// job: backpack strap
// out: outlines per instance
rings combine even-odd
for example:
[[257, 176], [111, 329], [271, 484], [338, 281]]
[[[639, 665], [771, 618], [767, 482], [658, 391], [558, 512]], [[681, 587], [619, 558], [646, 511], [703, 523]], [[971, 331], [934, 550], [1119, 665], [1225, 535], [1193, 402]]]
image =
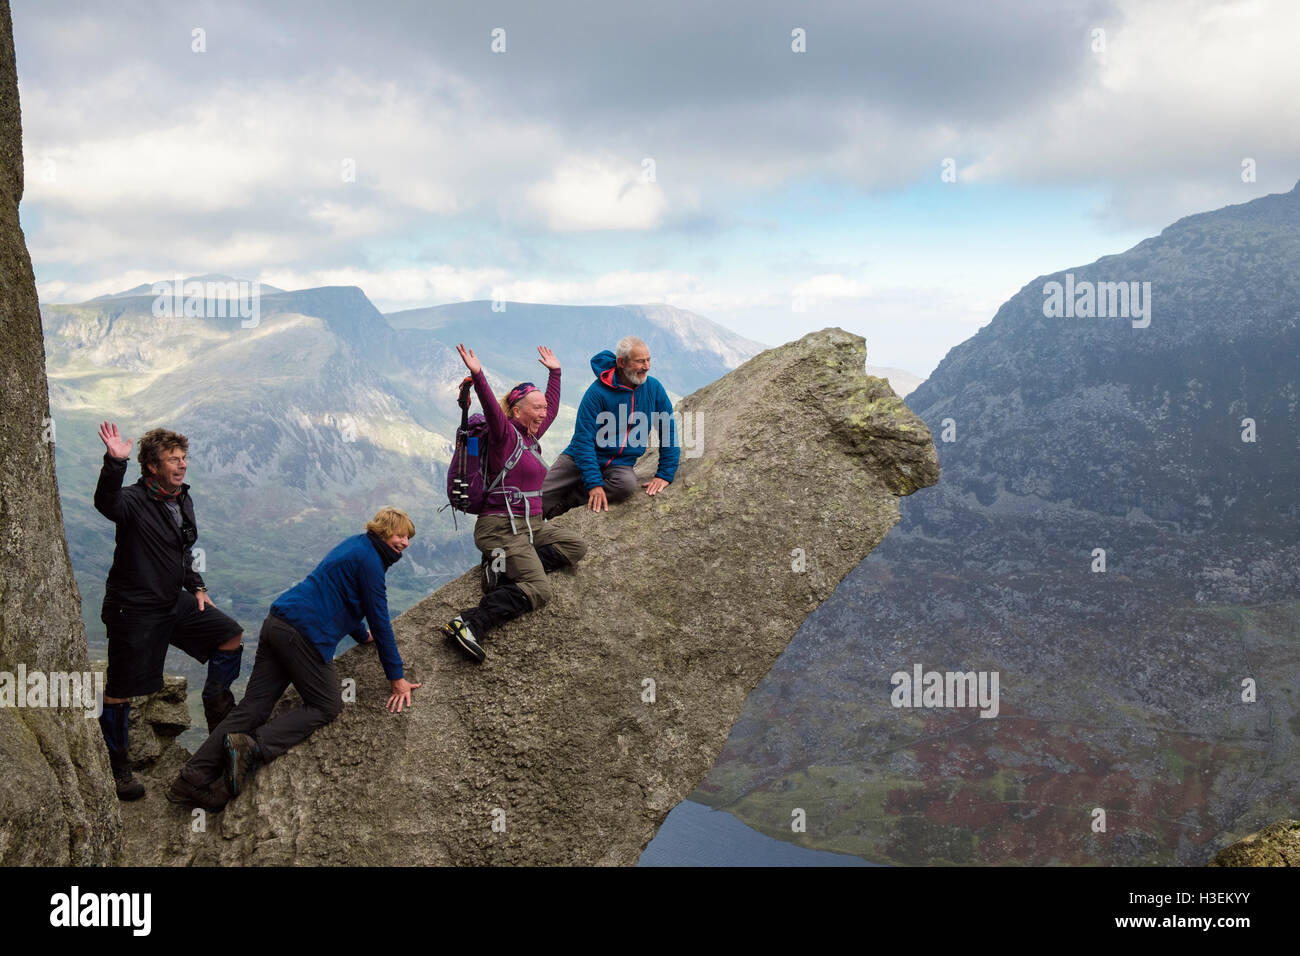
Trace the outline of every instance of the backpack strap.
[[524, 442], [518, 431], [511, 426], [516, 438], [516, 445], [512, 453], [503, 465], [502, 469], [490, 485], [485, 489], [484, 496], [490, 494], [504, 479], [509, 471], [517, 465], [524, 452]]
[[[511, 426], [516, 438], [516, 445], [500, 472], [484, 492], [485, 499], [503, 482], [507, 475], [518, 463], [527, 448], [545, 468], [546, 464], [540, 453], [540, 442], [535, 442], [533, 446], [528, 446], [519, 431]], [[524, 515], [531, 542], [533, 533], [531, 528], [530, 510], [527, 499], [542, 495], [540, 491], [518, 493], [524, 500]], [[510, 521], [512, 534], [516, 534], [517, 530], [509, 496], [503, 488], [500, 492]]]

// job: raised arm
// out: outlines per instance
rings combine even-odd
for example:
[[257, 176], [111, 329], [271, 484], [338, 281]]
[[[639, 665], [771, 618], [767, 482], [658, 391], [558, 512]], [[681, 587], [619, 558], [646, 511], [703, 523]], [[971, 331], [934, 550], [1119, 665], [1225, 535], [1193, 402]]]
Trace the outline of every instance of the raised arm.
[[547, 402], [547, 415], [538, 428], [536, 436], [539, 440], [553, 422], [557, 416], [560, 404], [561, 388], [561, 371], [558, 364], [550, 369], [545, 394]]
[[508, 423], [498, 401], [492, 392], [479, 361], [472, 350], [468, 349], [462, 344], [457, 344], [457, 350], [471, 376], [476, 393], [483, 409], [483, 413], [489, 429], [489, 436], [492, 444], [499, 447], [508, 427]]
[[104, 516], [115, 523], [130, 517], [131, 510], [129, 504], [121, 497], [121, 489], [133, 443], [131, 439], [122, 439], [115, 423], [103, 422], [99, 429], [99, 436], [105, 445], [106, 451], [94, 495], [94, 507]]

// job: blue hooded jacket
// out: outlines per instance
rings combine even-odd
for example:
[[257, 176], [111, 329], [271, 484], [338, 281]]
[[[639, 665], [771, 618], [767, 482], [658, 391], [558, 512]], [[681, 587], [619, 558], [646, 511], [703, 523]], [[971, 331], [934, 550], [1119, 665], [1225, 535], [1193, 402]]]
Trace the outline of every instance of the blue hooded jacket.
[[615, 353], [605, 350], [592, 357], [591, 366], [596, 379], [588, 388], [578, 408], [574, 437], [564, 452], [574, 460], [581, 472], [585, 490], [603, 486], [602, 469], [617, 466], [632, 466], [647, 450], [650, 430], [658, 426], [660, 446], [659, 466], [655, 476], [671, 483], [679, 462], [680, 446], [671, 402], [659, 381], [649, 375], [641, 385], [634, 388], [621, 383], [617, 377]]

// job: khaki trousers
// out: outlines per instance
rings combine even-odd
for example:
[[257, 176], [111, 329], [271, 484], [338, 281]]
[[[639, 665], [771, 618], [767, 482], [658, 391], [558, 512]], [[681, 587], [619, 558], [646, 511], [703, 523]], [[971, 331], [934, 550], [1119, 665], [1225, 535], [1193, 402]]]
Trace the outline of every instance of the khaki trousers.
[[492, 552], [498, 548], [503, 551], [506, 562], [505, 575], [528, 596], [534, 610], [540, 609], [552, 599], [553, 591], [536, 550], [538, 546], [551, 545], [572, 565], [576, 565], [586, 553], [586, 545], [575, 530], [568, 528], [557, 528], [552, 521], [543, 522], [541, 516], [532, 516], [532, 542], [524, 518], [517, 515], [515, 519], [516, 532], [512, 532], [510, 518], [505, 515], [480, 515], [475, 525], [474, 538], [476, 546], [491, 559], [499, 557]]

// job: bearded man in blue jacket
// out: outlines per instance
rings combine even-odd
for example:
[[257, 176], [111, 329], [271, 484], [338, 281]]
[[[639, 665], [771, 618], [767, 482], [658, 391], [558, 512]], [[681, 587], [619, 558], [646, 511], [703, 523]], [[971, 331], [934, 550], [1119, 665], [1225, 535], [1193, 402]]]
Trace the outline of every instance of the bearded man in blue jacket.
[[649, 376], [650, 352], [644, 341], [634, 336], [625, 336], [613, 352], [605, 349], [590, 360], [596, 379], [588, 388], [578, 409], [573, 439], [549, 469], [542, 489], [543, 514], [547, 520], [585, 503], [593, 512], [607, 511], [610, 504], [627, 500], [639, 485], [632, 467], [647, 450], [651, 432], [658, 435], [660, 448], [658, 468], [652, 480], [641, 484], [647, 495], [654, 496], [672, 482], [679, 462], [680, 450], [671, 400], [658, 380]]

